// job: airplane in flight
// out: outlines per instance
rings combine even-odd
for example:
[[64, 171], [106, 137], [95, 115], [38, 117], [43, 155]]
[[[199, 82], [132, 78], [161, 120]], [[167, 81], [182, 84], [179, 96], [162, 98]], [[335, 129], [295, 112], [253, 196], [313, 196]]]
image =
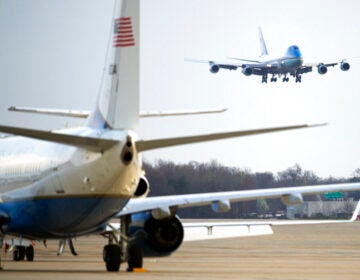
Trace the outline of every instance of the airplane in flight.
[[340, 64], [340, 69], [347, 72], [350, 68], [349, 62], [345, 59], [328, 62], [304, 63], [304, 59], [298, 46], [296, 45], [289, 46], [285, 53], [282, 57], [271, 57], [268, 52], [262, 32], [261, 28], [259, 26], [259, 37], [261, 53], [260, 58], [256, 60], [237, 58], [229, 58], [234, 61], [228, 62], [223, 62], [211, 60], [203, 60], [187, 58], [184, 60], [192, 62], [207, 63], [210, 65], [210, 72], [215, 74], [219, 72], [220, 69], [235, 70], [239, 68], [245, 76], [257, 75], [262, 77], [262, 83], [267, 83], [269, 74], [271, 77], [270, 82], [275, 82], [282, 77], [283, 82], [289, 82], [289, 75], [294, 77], [296, 83], [301, 83], [303, 74], [311, 72], [315, 66], [319, 74], [323, 75], [327, 73], [329, 67], [333, 67], [338, 64]]
[[[0, 132], [16, 135], [0, 139], [0, 243], [2, 247], [7, 237], [19, 240], [13, 251], [13, 261], [27, 260], [34, 261], [34, 248], [31, 243], [26, 246], [22, 241], [51, 240], [59, 240], [58, 254], [62, 253], [67, 242], [73, 255], [77, 255], [73, 242], [76, 237], [93, 234], [103, 234], [108, 240], [103, 249], [103, 260], [108, 271], [118, 271], [121, 263], [127, 262], [130, 270], [143, 267], [143, 257], [152, 256], [168, 256], [183, 243], [185, 227], [195, 228], [182, 223], [177, 214], [178, 208], [207, 205], [211, 205], [215, 212], [229, 211], [232, 202], [254, 200], [261, 198], [281, 198], [286, 205], [293, 205], [303, 202], [303, 196], [327, 192], [360, 190], [360, 183], [251, 190], [153, 197], [147, 197], [150, 187], [142, 166], [141, 154], [149, 150], [192, 143], [312, 127], [317, 125], [298, 125], [235, 131], [179, 137], [143, 140], [136, 131], [139, 118], [139, 62], [140, 0], [116, 0], [111, 25], [112, 32], [107, 51], [101, 88], [94, 108], [91, 112], [50, 109], [28, 109], [43, 114], [58, 114], [64, 116], [86, 118], [84, 126], [50, 131], [0, 125]], [[211, 232], [222, 225], [205, 223], [201, 227], [211, 227]], [[115, 228], [109, 221], [118, 217], [120, 226]], [[266, 222], [266, 228], [260, 232], [268, 232], [272, 222]], [[250, 229], [256, 223], [246, 225]]]

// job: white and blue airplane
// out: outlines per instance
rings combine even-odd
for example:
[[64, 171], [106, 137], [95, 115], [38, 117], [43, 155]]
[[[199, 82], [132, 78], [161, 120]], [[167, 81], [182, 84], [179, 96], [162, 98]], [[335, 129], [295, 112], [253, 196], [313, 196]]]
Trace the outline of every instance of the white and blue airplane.
[[[203, 233], [208, 237], [221, 237], [215, 230], [222, 224], [183, 224], [177, 215], [178, 208], [206, 205], [212, 205], [213, 210], [219, 212], [229, 210], [232, 202], [272, 198], [281, 198], [284, 203], [289, 205], [302, 203], [303, 196], [335, 191], [353, 191], [360, 190], [360, 183], [255, 190], [166, 196], [160, 197], [146, 197], [150, 189], [142, 167], [141, 153], [154, 149], [199, 142], [288, 130], [312, 127], [311, 125], [299, 125], [169, 138], [145, 140], [138, 137], [137, 128], [139, 117], [139, 20], [140, 0], [116, 0], [111, 25], [112, 32], [106, 58], [101, 88], [94, 108], [91, 112], [42, 109], [32, 111], [65, 116], [87, 117], [83, 127], [49, 131], [0, 125], [0, 132], [17, 135], [0, 139], [0, 241], [1, 247], [8, 238], [20, 239], [13, 251], [13, 259], [17, 261], [26, 259], [31, 262], [34, 258], [34, 249], [32, 245], [25, 246], [22, 240], [43, 240], [54, 239], [60, 241], [58, 253], [62, 252], [67, 241], [73, 255], [77, 255], [72, 240], [80, 236], [94, 234], [103, 234], [108, 238], [108, 244], [103, 247], [103, 258], [107, 271], [118, 271], [122, 262], [127, 262], [130, 269], [143, 267], [143, 256], [167, 256], [176, 250], [184, 240], [192, 239], [186, 235], [186, 228], [190, 228], [196, 239]], [[246, 222], [245, 230], [235, 236], [271, 233], [272, 222], [264, 222], [260, 224]], [[113, 218], [119, 218], [120, 227], [114, 226], [108, 222]], [[223, 225], [228, 236], [228, 227], [242, 227], [239, 223]]]
[[262, 32], [261, 28], [259, 26], [259, 37], [261, 53], [259, 60], [254, 60], [238, 58], [230, 58], [239, 62], [223, 62], [211, 60], [203, 60], [186, 58], [186, 61], [205, 63], [210, 64], [210, 72], [215, 74], [221, 69], [233, 70], [242, 69], [242, 73], [246, 76], [257, 75], [262, 76], [262, 83], [267, 83], [269, 74], [271, 77], [270, 82], [277, 82], [277, 79], [283, 77], [282, 82], [288, 82], [289, 80], [288, 74], [294, 77], [296, 83], [301, 83], [302, 79], [302, 74], [311, 72], [315, 66], [318, 71], [318, 73], [322, 75], [327, 73], [328, 67], [333, 67], [338, 64], [340, 64], [340, 69], [347, 72], [350, 68], [350, 64], [344, 59], [336, 61], [328, 62], [305, 63], [299, 47], [296, 45], [289, 46], [283, 57], [271, 57], [268, 52]]

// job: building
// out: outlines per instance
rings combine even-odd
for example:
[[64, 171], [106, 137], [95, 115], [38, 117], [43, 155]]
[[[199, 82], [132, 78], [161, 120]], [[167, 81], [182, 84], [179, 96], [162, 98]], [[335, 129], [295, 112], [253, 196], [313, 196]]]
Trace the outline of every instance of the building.
[[295, 206], [287, 206], [287, 217], [291, 219], [296, 218], [311, 218], [324, 216], [327, 217], [341, 217], [343, 218], [347, 215], [351, 215], [357, 205], [357, 201], [349, 200], [345, 201], [306, 201], [299, 205]]

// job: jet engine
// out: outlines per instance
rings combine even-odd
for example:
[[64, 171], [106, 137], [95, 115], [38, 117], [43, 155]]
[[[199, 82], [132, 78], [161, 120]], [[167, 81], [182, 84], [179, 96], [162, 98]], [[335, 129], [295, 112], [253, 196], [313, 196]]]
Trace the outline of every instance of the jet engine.
[[162, 253], [170, 253], [176, 250], [181, 244], [183, 240], [184, 234], [183, 226], [177, 217], [172, 217], [162, 220], [158, 220], [151, 218], [146, 222], [144, 228], [147, 233], [147, 241], [150, 248], [157, 252]]
[[135, 197], [145, 197], [149, 193], [150, 187], [148, 180], [143, 176], [141, 176], [139, 181], [138, 185], [134, 194]]
[[182, 223], [176, 215], [160, 220], [156, 219], [149, 213], [141, 213], [143, 214], [132, 215], [132, 222], [130, 226], [130, 232], [135, 239], [134, 240], [142, 249], [144, 256], [149, 257], [155, 257], [167, 256], [176, 251], [183, 241], [184, 235], [184, 231]]
[[316, 67], [318, 68], [318, 73], [322, 75], [327, 73], [327, 68], [324, 64], [320, 64]]
[[219, 72], [220, 68], [219, 65], [215, 64], [211, 64], [210, 67], [210, 72], [214, 74], [218, 72]]
[[251, 68], [248, 66], [247, 66], [243, 68], [242, 73], [247, 76], [253, 75], [252, 74], [253, 72], [252, 68]]
[[350, 68], [350, 64], [348, 62], [344, 61], [342, 61], [340, 65], [341, 70], [344, 71], [348, 71]]

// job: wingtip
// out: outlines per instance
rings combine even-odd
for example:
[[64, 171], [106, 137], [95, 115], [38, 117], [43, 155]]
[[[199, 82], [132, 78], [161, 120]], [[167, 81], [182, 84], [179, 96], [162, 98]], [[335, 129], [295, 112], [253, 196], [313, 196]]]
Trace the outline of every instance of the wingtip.
[[307, 126], [309, 127], [317, 127], [326, 126], [329, 124], [327, 123], [321, 123], [317, 124], [311, 124]]
[[357, 218], [358, 214], [359, 216], [360, 208], [360, 199], [359, 202], [358, 202], [356, 207], [350, 220], [352, 222], [354, 222]]

